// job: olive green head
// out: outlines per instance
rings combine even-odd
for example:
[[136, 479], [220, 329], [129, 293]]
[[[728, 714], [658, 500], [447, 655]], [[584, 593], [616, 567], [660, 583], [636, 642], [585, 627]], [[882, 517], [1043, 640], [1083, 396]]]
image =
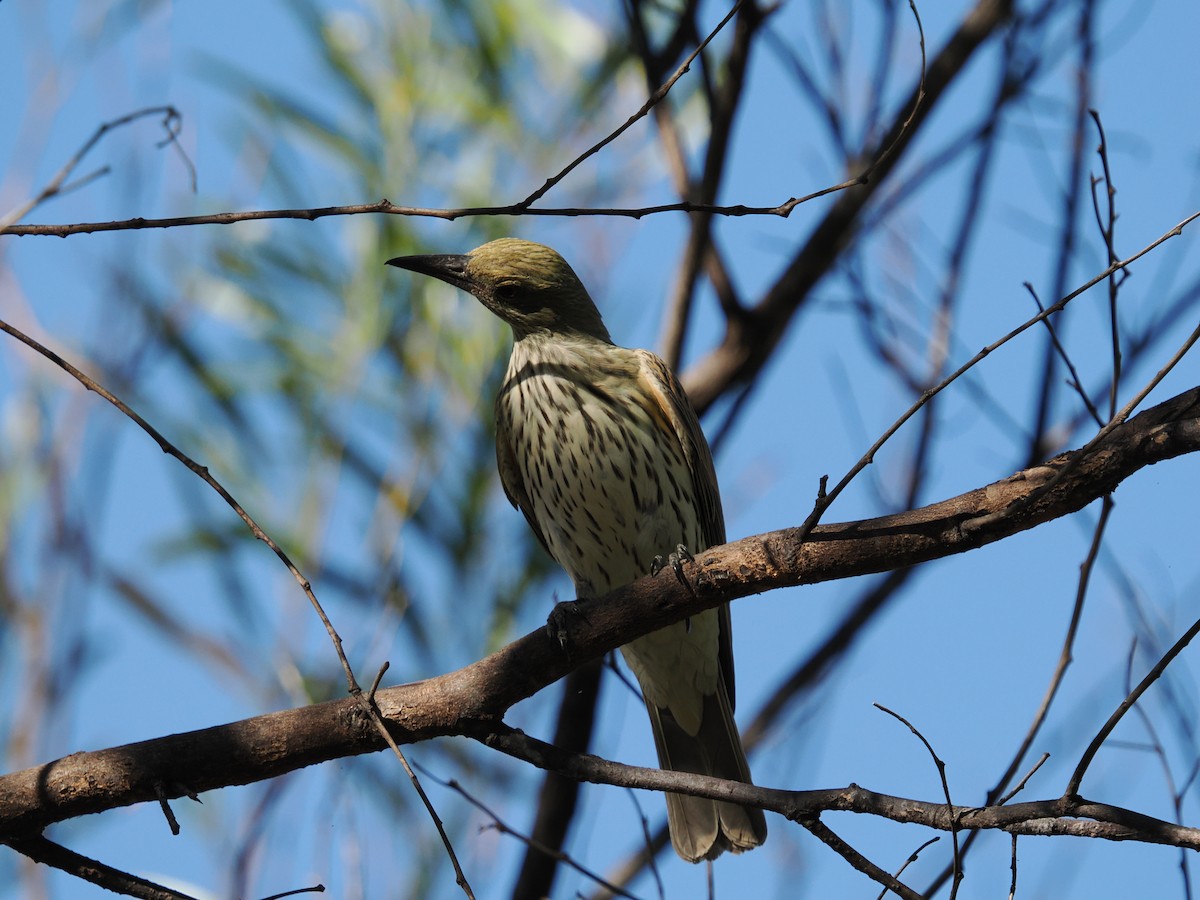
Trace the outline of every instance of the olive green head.
[[597, 308], [574, 271], [558, 253], [547, 246], [515, 238], [502, 238], [483, 245], [464, 255], [425, 255], [400, 257], [388, 260], [388, 264], [435, 277], [471, 293], [489, 309], [511, 326], [517, 339], [536, 333], [585, 335], [606, 341], [611, 341]]

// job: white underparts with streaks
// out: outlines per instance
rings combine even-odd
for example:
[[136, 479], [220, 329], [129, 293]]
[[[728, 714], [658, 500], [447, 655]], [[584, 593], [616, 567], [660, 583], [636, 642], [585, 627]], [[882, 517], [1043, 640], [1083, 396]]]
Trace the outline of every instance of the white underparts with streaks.
[[[497, 404], [498, 426], [507, 431], [531, 509], [524, 510], [540, 532], [553, 557], [570, 575], [581, 598], [599, 596], [647, 574], [656, 555], [665, 557], [681, 543], [694, 553], [707, 548], [700, 525], [701, 512], [693, 507], [692, 475], [674, 434], [662, 434], [668, 426], [650, 414], [653, 403], [633, 402], [617, 393], [637, 384], [640, 352], [605, 345], [603, 354], [595, 354], [592, 341], [544, 341], [532, 334], [516, 344]], [[704, 696], [715, 693], [719, 677], [717, 612], [710, 611], [644, 637], [621, 649], [650, 703], [669, 710], [682, 728], [692, 735], [699, 731]], [[604, 373], [586, 384], [580, 373]]]

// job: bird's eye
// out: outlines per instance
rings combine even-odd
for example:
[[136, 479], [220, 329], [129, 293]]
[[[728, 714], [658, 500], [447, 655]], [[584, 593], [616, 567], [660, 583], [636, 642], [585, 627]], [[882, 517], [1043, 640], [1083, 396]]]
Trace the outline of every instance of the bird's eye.
[[516, 285], [510, 282], [498, 284], [494, 291], [495, 298], [505, 302], [510, 302], [516, 299], [518, 295], [518, 290]]

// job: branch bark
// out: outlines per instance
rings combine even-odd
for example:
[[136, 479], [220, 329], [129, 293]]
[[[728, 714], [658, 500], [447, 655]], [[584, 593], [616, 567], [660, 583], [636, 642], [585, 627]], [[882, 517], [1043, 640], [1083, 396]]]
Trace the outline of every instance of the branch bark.
[[[411, 743], [442, 735], [462, 735], [484, 740], [496, 734], [509, 707], [601, 655], [639, 636], [734, 599], [782, 587], [809, 584], [906, 567], [980, 547], [1069, 514], [1106, 495], [1140, 468], [1200, 450], [1200, 390], [1198, 386], [1130, 419], [1086, 451], [1074, 451], [1000, 481], [920, 509], [869, 520], [819, 526], [801, 544], [796, 527], [754, 536], [706, 551], [684, 569], [694, 591], [682, 586], [670, 572], [643, 579], [586, 605], [586, 615], [576, 617], [566, 653], [540, 628], [470, 666], [435, 678], [378, 691], [375, 699], [398, 744]], [[316, 763], [383, 749], [383, 741], [352, 697], [186, 733], [70, 756], [0, 778], [0, 837], [33, 835], [52, 823], [112, 808], [263, 780]], [[971, 520], [986, 520], [985, 527], [970, 528]], [[1065, 471], [1049, 491], [1040, 490]]]
[[781, 790], [699, 775], [626, 765], [586, 754], [572, 754], [508, 728], [489, 736], [485, 742], [504, 753], [550, 771], [588, 782], [666, 791], [685, 789], [689, 793], [718, 800], [758, 806], [800, 823], [817, 819], [824, 812], [837, 811], [876, 815], [899, 823], [918, 824], [946, 832], [997, 828], [1018, 835], [1073, 836], [1119, 841], [1132, 840], [1200, 850], [1200, 829], [1179, 825], [1121, 807], [1069, 795], [1055, 798], [976, 807], [949, 805], [944, 800], [922, 801], [879, 793], [854, 784], [839, 788], [798, 791]]

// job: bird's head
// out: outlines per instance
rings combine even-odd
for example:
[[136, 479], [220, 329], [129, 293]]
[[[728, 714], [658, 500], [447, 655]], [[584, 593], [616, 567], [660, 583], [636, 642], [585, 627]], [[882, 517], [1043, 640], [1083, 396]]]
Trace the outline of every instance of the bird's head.
[[387, 264], [435, 277], [471, 293], [489, 309], [511, 326], [517, 340], [529, 334], [583, 335], [610, 342], [608, 332], [594, 303], [576, 274], [559, 254], [547, 246], [515, 238], [502, 238], [485, 244], [466, 254], [424, 255], [400, 257], [388, 260]]

